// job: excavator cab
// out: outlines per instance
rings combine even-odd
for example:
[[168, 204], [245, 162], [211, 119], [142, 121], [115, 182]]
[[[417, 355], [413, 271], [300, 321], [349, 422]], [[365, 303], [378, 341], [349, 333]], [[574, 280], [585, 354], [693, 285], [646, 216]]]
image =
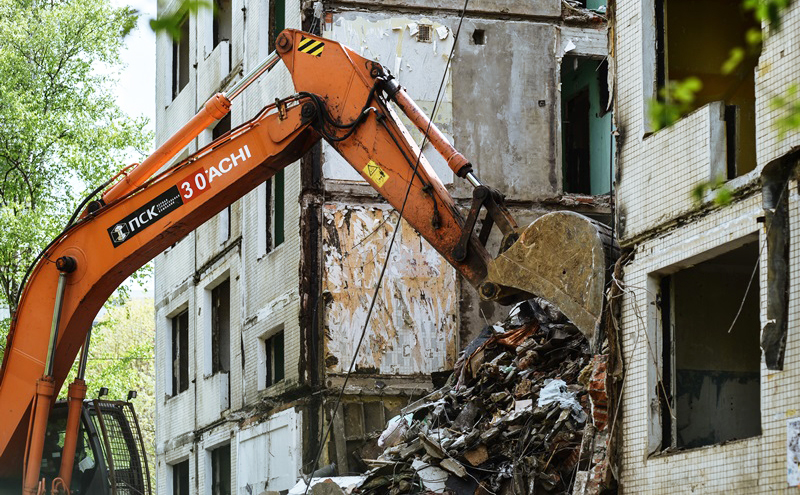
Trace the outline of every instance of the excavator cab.
[[[80, 423], [70, 486], [70, 493], [74, 495], [93, 494], [104, 495], [151, 494], [151, 490], [148, 467], [137, 416], [130, 402], [95, 399], [83, 401]], [[51, 412], [47, 428], [41, 466], [41, 476], [50, 482], [58, 476], [61, 466], [61, 458], [67, 425], [67, 401], [58, 401]]]

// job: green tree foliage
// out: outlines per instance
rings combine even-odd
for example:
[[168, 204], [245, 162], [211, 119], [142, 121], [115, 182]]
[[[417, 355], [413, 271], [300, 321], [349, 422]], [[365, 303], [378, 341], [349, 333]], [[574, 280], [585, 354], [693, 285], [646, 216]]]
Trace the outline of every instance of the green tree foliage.
[[[151, 136], [143, 130], [146, 118], [132, 119], [123, 113], [115, 103], [112, 90], [120, 64], [120, 51], [124, 38], [136, 24], [138, 14], [130, 8], [113, 9], [107, 0], [0, 0], [0, 151], [0, 305], [14, 312], [20, 296], [22, 279], [30, 263], [46, 244], [59, 233], [84, 194], [114, 175], [132, 149], [137, 151], [150, 147]], [[5, 345], [4, 332], [0, 328], [0, 347]]]
[[[108, 399], [114, 400], [125, 400], [129, 390], [135, 390], [139, 395], [132, 401], [138, 416], [151, 468], [155, 458], [155, 425], [154, 421], [155, 407], [154, 387], [155, 381], [154, 346], [155, 333], [154, 303], [152, 298], [130, 299], [126, 303], [109, 305], [106, 312], [93, 327], [85, 377], [88, 398], [94, 398], [101, 386], [109, 389]], [[66, 385], [74, 379], [77, 369], [76, 361], [61, 391], [60, 398], [66, 398], [67, 389]]]
[[204, 9], [214, 9], [214, 3], [207, 0], [182, 0], [175, 9], [168, 13], [164, 13], [155, 19], [150, 19], [149, 23], [152, 30], [156, 32], [165, 32], [170, 35], [173, 39], [179, 40], [181, 36], [180, 26], [184, 19], [191, 13], [196, 13]]

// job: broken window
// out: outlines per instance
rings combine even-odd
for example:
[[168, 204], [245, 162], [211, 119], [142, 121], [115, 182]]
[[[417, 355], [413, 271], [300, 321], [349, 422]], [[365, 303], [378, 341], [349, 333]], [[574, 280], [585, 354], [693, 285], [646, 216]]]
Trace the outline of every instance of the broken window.
[[226, 444], [210, 450], [211, 470], [211, 495], [231, 495], [231, 451], [230, 444]]
[[284, 378], [284, 332], [280, 331], [265, 339], [264, 338], [265, 388], [282, 381]]
[[723, 73], [722, 67], [728, 59], [732, 49], [746, 47], [746, 32], [752, 29], [760, 31], [760, 26], [753, 18], [752, 14], [725, 0], [655, 0], [656, 30], [656, 77], [659, 99], [669, 98], [662, 91], [668, 81], [682, 81], [689, 77], [698, 77], [702, 82], [702, 89], [696, 93], [691, 109], [695, 109], [714, 101], [723, 101], [726, 107], [724, 119], [726, 124], [728, 170], [726, 179], [730, 179], [753, 170], [756, 162], [755, 135], [755, 85], [754, 76], [758, 58], [757, 53], [751, 53], [729, 74]]
[[188, 336], [189, 316], [188, 310], [186, 310], [171, 319], [172, 327], [172, 349], [171, 353], [172, 373], [172, 395], [176, 395], [188, 389], [189, 383], [189, 340]]
[[230, 281], [228, 279], [218, 285], [211, 290], [211, 315], [212, 323], [211, 327], [212, 347], [212, 373], [223, 372], [228, 372], [230, 369]]
[[692, 448], [760, 435], [760, 317], [758, 261], [759, 251], [757, 238], [744, 245], [660, 278], [661, 342], [662, 363], [658, 391], [661, 406], [662, 448]]
[[190, 486], [189, 479], [189, 459], [178, 463], [171, 466], [172, 488], [172, 495], [190, 495], [189, 486]]
[[611, 113], [607, 111], [609, 96], [607, 83], [608, 71], [607, 62], [577, 57], [564, 57], [562, 64], [561, 76], [562, 122], [562, 159], [564, 191], [570, 193], [599, 195], [609, 193], [611, 189], [611, 154], [612, 148], [611, 125]]
[[181, 22], [179, 27], [180, 37], [172, 39], [172, 65], [171, 69], [172, 81], [172, 99], [176, 98], [180, 92], [189, 82], [190, 60], [190, 54], [189, 17], [187, 16]]
[[268, 52], [271, 53], [275, 51], [275, 41], [277, 37], [285, 28], [285, 0], [268, 0], [268, 4], [269, 8], [268, 13]]

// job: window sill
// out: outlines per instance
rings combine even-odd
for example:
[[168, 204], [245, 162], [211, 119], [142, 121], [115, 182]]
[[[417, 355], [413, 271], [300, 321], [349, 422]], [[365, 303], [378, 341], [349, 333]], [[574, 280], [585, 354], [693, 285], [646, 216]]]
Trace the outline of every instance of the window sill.
[[666, 459], [674, 456], [683, 454], [688, 456], [696, 454], [699, 455], [706, 455], [701, 453], [711, 450], [720, 448], [731, 445], [745, 444], [745, 443], [759, 440], [763, 435], [763, 431], [762, 434], [755, 436], [739, 439], [729, 440], [719, 443], [697, 447], [681, 449], [677, 448], [671, 448], [650, 454], [647, 458], [647, 460], [653, 460]]
[[283, 246], [285, 246], [287, 242], [283, 241], [279, 246], [275, 247], [270, 251], [266, 253], [259, 254], [259, 255], [256, 260], [256, 261], [260, 261], [264, 259], [267, 259], [271, 257], [276, 253], [282, 250]]

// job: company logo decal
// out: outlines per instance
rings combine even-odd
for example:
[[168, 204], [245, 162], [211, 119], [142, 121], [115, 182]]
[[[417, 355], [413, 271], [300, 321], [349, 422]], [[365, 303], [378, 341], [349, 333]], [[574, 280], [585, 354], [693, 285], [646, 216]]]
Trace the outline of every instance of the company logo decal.
[[134, 212], [116, 223], [107, 230], [114, 247], [117, 247], [157, 221], [157, 220], [184, 204], [177, 186], [174, 186], [169, 189], [138, 209]]

